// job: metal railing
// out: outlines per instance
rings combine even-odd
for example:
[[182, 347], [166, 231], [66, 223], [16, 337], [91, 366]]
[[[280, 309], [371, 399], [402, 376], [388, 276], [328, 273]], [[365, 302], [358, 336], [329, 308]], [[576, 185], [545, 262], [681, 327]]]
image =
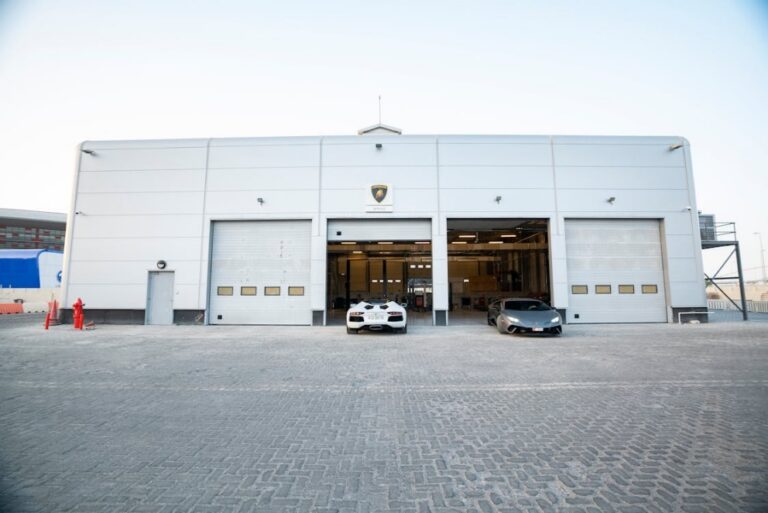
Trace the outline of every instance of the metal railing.
[[[708, 310], [716, 310], [739, 311], [729, 300], [713, 300], [711, 299], [707, 301]], [[746, 300], [747, 312], [762, 313], [768, 313], [768, 301], [760, 301]]]
[[702, 241], [737, 241], [736, 233], [735, 222], [716, 222], [710, 225], [700, 225]]

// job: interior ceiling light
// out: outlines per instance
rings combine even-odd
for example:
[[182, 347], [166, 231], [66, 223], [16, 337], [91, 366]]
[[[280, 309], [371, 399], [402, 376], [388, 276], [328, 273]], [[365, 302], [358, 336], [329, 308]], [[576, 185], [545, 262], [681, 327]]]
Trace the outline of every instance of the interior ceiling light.
[[466, 278], [464, 279], [463, 280], [464, 283], [468, 283], [470, 280]]
[[345, 241], [340, 243], [343, 245], [354, 245], [358, 243], [350, 241], [349, 241]]
[[515, 234], [503, 234], [499, 236], [502, 238], [513, 238], [518, 236]]
[[394, 243], [390, 241], [385, 242], [379, 241], [381, 242], [377, 242], [377, 244], [384, 245], [391, 245]]
[[477, 236], [473, 234], [462, 234], [464, 235], [459, 235], [459, 238], [474, 238]]
[[426, 245], [432, 243], [429, 241], [416, 241], [415, 244]]
[[360, 250], [356, 250], [352, 252], [354, 253], [352, 254], [361, 254], [364, 252]]
[[452, 241], [451, 244], [467, 244], [467, 242], [465, 241]]
[[489, 241], [489, 244], [502, 244], [505, 242], [503, 241]]

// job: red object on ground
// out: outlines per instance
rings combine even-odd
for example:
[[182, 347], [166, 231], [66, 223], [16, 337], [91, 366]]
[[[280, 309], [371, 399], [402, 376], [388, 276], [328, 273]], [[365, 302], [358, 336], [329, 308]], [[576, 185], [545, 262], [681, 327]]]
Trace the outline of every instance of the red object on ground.
[[82, 330], [84, 322], [84, 313], [83, 309], [85, 305], [80, 297], [76, 301], [73, 305], [73, 313], [74, 329], [78, 329]]
[[49, 309], [47, 313], [44, 326], [47, 331], [51, 323], [57, 324], [59, 323], [58, 318], [58, 303], [57, 299], [52, 301], [48, 302]]
[[0, 305], [0, 314], [15, 314], [24, 312], [22, 303], [5, 303]]

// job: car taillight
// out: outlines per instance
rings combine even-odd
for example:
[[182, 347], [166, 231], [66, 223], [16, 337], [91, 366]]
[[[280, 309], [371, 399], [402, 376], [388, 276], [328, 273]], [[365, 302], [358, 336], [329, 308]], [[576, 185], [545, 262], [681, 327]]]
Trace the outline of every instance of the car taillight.
[[364, 312], [354, 311], [349, 313], [351, 314], [349, 315], [354, 316], [361, 316], [365, 313]]

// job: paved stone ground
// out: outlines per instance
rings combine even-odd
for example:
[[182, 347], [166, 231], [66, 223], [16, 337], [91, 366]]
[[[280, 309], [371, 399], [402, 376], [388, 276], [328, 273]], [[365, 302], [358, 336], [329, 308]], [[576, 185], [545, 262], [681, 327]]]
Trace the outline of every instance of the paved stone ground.
[[452, 328], [413, 327], [407, 335], [378, 334], [347, 336], [341, 328], [215, 327], [102, 327], [90, 332], [76, 332], [65, 326], [43, 332], [39, 316], [0, 317], [0, 506], [7, 511], [86, 512], [437, 512], [731, 512], [768, 511], [768, 329], [765, 323], [729, 323], [702, 325], [568, 326], [562, 339], [507, 337], [481, 325]]

